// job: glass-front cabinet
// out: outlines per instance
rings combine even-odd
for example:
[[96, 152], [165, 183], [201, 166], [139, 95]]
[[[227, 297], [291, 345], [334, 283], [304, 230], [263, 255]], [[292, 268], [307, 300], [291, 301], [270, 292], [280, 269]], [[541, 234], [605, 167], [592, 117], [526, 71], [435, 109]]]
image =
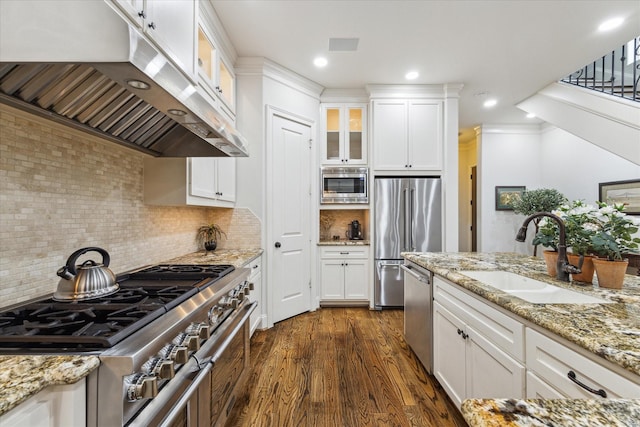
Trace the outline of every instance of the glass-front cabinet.
[[323, 104], [324, 138], [322, 164], [362, 165], [367, 164], [366, 139], [366, 104]]
[[217, 48], [213, 40], [201, 26], [198, 28], [198, 63], [200, 79], [205, 90], [219, 99], [231, 115], [235, 115], [235, 76], [230, 66], [228, 66], [220, 49]]

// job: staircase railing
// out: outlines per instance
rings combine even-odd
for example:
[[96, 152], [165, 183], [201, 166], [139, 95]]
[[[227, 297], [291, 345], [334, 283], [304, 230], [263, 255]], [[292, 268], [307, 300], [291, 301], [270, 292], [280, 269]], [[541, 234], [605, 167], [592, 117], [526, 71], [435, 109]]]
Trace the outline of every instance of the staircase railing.
[[562, 79], [561, 81], [634, 101], [640, 102], [639, 84], [640, 80], [640, 35], [618, 48]]

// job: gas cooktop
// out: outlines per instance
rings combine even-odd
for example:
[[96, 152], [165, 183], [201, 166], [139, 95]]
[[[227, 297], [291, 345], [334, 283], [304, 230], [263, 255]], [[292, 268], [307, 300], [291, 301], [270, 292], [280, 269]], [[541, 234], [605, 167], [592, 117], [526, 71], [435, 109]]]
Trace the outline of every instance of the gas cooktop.
[[235, 270], [232, 265], [178, 265], [160, 264], [118, 276], [119, 290], [114, 294], [94, 299], [81, 301], [61, 302], [48, 298], [37, 299], [0, 311], [0, 348], [13, 348], [55, 351], [66, 349], [88, 351], [109, 348], [211, 285], [224, 276]]

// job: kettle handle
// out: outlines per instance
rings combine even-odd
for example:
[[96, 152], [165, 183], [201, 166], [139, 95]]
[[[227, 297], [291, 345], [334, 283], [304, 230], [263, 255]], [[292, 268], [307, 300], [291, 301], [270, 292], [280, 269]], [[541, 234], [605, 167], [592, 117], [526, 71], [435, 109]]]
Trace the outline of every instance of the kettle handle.
[[102, 263], [104, 267], [108, 267], [110, 262], [110, 257], [106, 250], [98, 247], [86, 247], [78, 250], [71, 254], [67, 261], [66, 266], [66, 271], [74, 276], [77, 274], [75, 265], [77, 258], [86, 253], [92, 251], [96, 251], [102, 255]]

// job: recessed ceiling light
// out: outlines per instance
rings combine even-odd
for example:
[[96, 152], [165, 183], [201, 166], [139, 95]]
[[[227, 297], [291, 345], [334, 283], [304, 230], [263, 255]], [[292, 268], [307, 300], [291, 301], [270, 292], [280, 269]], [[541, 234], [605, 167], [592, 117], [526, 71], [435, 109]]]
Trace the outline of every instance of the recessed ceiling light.
[[150, 87], [150, 85], [142, 81], [138, 80], [135, 80], [131, 79], [133, 80], [128, 80], [126, 81], [128, 85], [134, 88], [144, 90], [148, 90]]
[[624, 21], [624, 18], [619, 17], [617, 18], [610, 19], [608, 20], [603, 22], [598, 28], [599, 31], [609, 31], [621, 26]]
[[526, 119], [527, 118], [531, 119], [536, 117], [537, 116], [533, 113], [529, 113], [526, 115]]
[[497, 100], [495, 99], [487, 99], [483, 104], [484, 107], [489, 108], [493, 107], [497, 104]]
[[412, 80], [416, 79], [419, 75], [420, 74], [416, 71], [409, 71], [405, 76], [406, 79], [408, 80]]
[[328, 60], [326, 58], [322, 57], [316, 57], [313, 62], [316, 67], [324, 67], [328, 64]]

